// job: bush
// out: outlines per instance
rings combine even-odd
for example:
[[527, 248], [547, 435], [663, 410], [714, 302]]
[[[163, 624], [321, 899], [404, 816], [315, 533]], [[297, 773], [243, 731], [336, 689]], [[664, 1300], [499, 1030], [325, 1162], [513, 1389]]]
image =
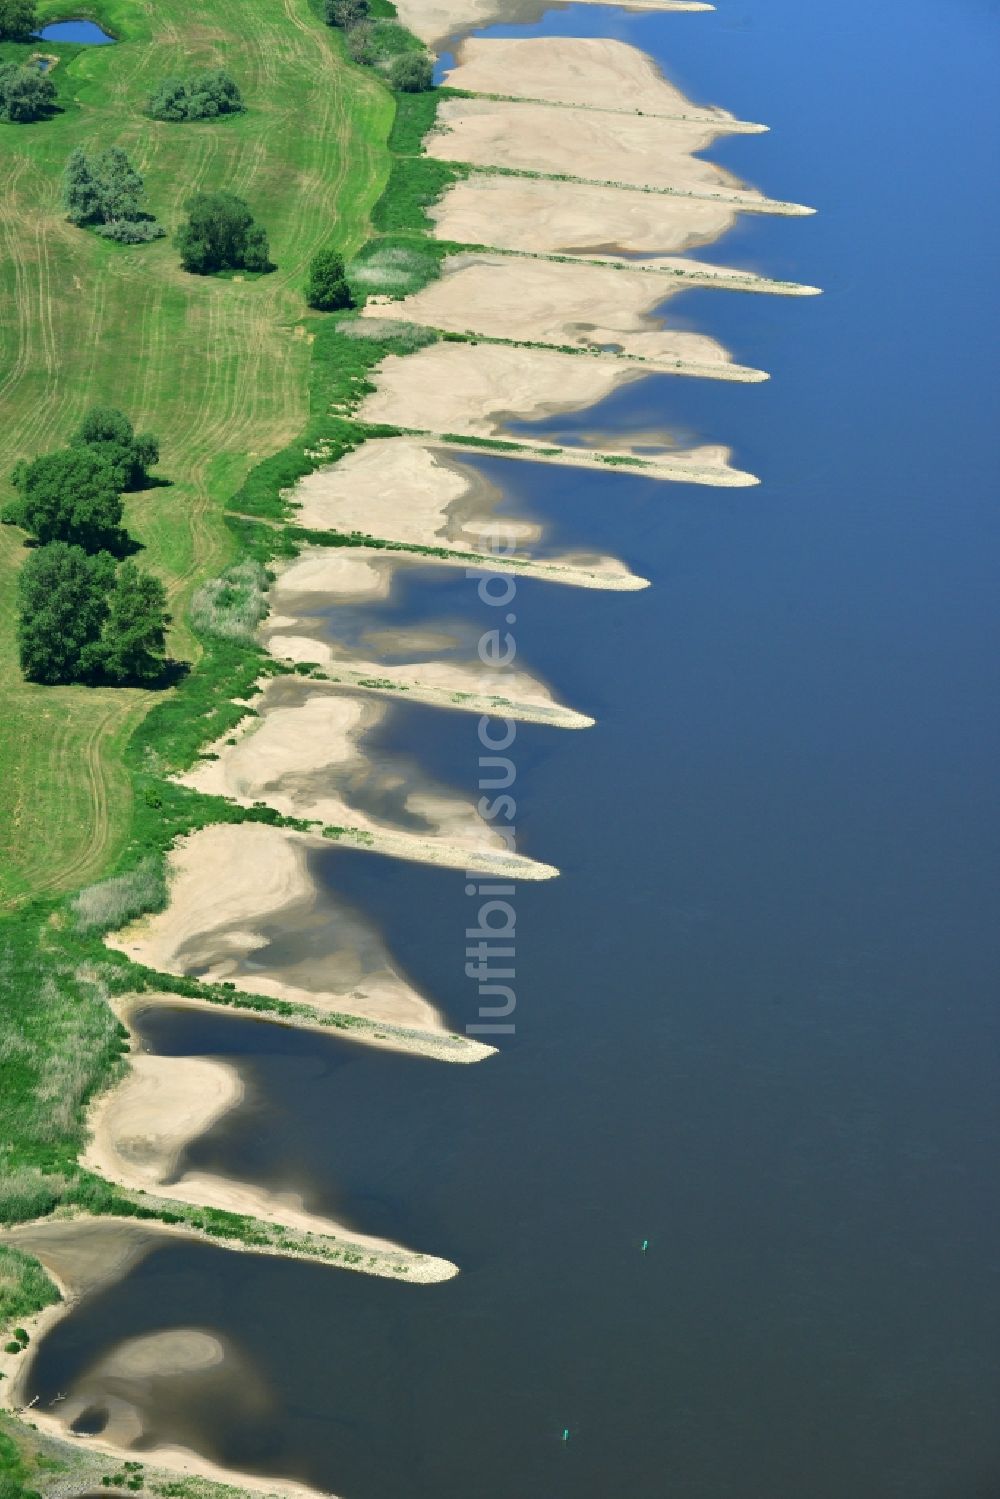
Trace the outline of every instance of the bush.
[[255, 222], [248, 204], [233, 193], [219, 192], [199, 193], [186, 202], [189, 220], [178, 232], [175, 241], [180, 251], [184, 269], [197, 274], [207, 274], [222, 269], [271, 270], [266, 231]]
[[306, 289], [306, 299], [309, 306], [321, 311], [333, 311], [353, 306], [353, 299], [346, 279], [343, 258], [334, 250], [325, 250], [317, 253], [311, 262]]
[[[11, 1170], [4, 1163], [4, 1169], [0, 1183], [0, 1223], [12, 1223], [44, 1216], [54, 1208], [63, 1184], [62, 1178], [50, 1178], [32, 1166]], [[3, 1255], [10, 1252], [0, 1245], [0, 1316], [4, 1313], [9, 1293], [6, 1288], [8, 1281], [8, 1266]], [[21, 1315], [23, 1306], [12, 1306], [6, 1314]]]
[[154, 220], [129, 221], [123, 220], [113, 223], [94, 225], [94, 231], [102, 237], [124, 244], [137, 244], [146, 243], [165, 236], [166, 230]]
[[366, 19], [369, 14], [369, 0], [324, 0], [324, 14], [327, 24], [347, 30]]
[[200, 633], [247, 643], [255, 642], [258, 628], [268, 614], [267, 591], [269, 580], [267, 572], [261, 564], [250, 560], [230, 567], [220, 577], [206, 581], [195, 593], [190, 604], [189, 617], [193, 628]]
[[406, 93], [417, 93], [429, 90], [433, 85], [433, 64], [431, 58], [424, 52], [407, 52], [394, 57], [390, 62], [388, 72], [390, 83], [395, 90]]
[[107, 879], [81, 890], [71, 904], [79, 929], [84, 932], [116, 930], [141, 915], [162, 909], [166, 900], [166, 887], [161, 866], [158, 860], [148, 857], [127, 873]]
[[0, 120], [16, 123], [26, 123], [48, 116], [55, 106], [56, 90], [51, 80], [34, 66], [0, 65]]
[[185, 78], [165, 78], [147, 101], [146, 111], [152, 118], [167, 121], [184, 121], [208, 119], [243, 111], [245, 107], [241, 93], [234, 79], [222, 69], [197, 72]]
[[0, 0], [0, 40], [28, 41], [38, 26], [37, 7], [36, 0]]

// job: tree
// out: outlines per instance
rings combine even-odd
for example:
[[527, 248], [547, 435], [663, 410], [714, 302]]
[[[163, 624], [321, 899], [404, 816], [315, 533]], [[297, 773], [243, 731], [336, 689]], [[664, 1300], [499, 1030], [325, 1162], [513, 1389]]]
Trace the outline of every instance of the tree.
[[18, 642], [21, 668], [28, 680], [51, 685], [79, 680], [84, 668], [84, 656], [98, 641], [107, 613], [107, 597], [114, 575], [114, 560], [105, 553], [90, 557], [82, 548], [58, 541], [32, 551], [20, 572], [17, 585], [18, 621]]
[[221, 269], [245, 268], [251, 270], [271, 269], [266, 231], [255, 223], [249, 205], [235, 194], [219, 191], [197, 194], [185, 203], [190, 218], [178, 231], [176, 241], [184, 269], [195, 273], [206, 274]]
[[367, 18], [369, 11], [369, 0], [325, 0], [324, 13], [327, 24], [348, 30], [359, 22]]
[[43, 544], [59, 541], [78, 545], [91, 552], [120, 544], [123, 507], [115, 471], [100, 452], [86, 446], [78, 446], [43, 455], [26, 464], [19, 464], [12, 475], [20, 497], [8, 505], [3, 514], [4, 521], [21, 526]]
[[343, 258], [333, 250], [324, 250], [317, 253], [310, 265], [306, 291], [306, 299], [309, 306], [324, 311], [332, 311], [352, 306], [353, 300], [345, 274]]
[[125, 414], [116, 408], [96, 406], [90, 409], [70, 440], [72, 446], [86, 445], [96, 451], [115, 473], [119, 489], [130, 490], [142, 488], [148, 481], [148, 470], [159, 461], [159, 442], [151, 433], [136, 434], [131, 422]]
[[51, 79], [34, 67], [8, 64], [0, 66], [0, 120], [16, 123], [27, 123], [44, 117], [51, 113], [55, 103], [56, 91]]
[[171, 121], [181, 121], [212, 118], [231, 113], [240, 112], [245, 108], [241, 93], [234, 79], [222, 69], [195, 73], [185, 78], [165, 78], [147, 101], [147, 113], [155, 119]]
[[108, 599], [108, 606], [99, 641], [87, 665], [115, 683], [149, 684], [161, 676], [165, 662], [165, 634], [169, 616], [166, 611], [166, 596], [162, 582], [150, 574], [141, 572], [133, 562], [127, 560], [119, 567], [113, 588]]
[[371, 21], [363, 20], [350, 27], [345, 34], [345, 42], [347, 50], [352, 60], [360, 65], [371, 65], [375, 60], [375, 27]]
[[75, 149], [68, 160], [64, 176], [63, 197], [68, 216], [77, 226], [92, 225], [103, 236], [129, 243], [138, 243], [162, 236], [164, 231], [143, 207], [144, 181], [121, 147], [113, 147], [89, 157], [81, 148]]
[[36, 0], [0, 0], [0, 40], [28, 41], [38, 27], [37, 6]]
[[70, 221], [79, 226], [97, 221], [100, 213], [100, 196], [92, 162], [83, 149], [77, 146], [70, 155], [64, 174], [63, 199]]
[[431, 59], [425, 52], [409, 51], [393, 57], [389, 67], [389, 79], [392, 87], [397, 91], [411, 93], [426, 91], [433, 86], [433, 65]]

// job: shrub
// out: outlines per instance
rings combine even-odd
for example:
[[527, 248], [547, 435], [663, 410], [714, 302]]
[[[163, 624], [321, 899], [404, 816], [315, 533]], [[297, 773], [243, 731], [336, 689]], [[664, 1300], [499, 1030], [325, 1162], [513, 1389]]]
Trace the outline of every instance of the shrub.
[[327, 24], [347, 30], [364, 20], [369, 14], [369, 0], [324, 0], [324, 14]]
[[350, 307], [354, 302], [346, 279], [343, 258], [334, 250], [324, 250], [317, 253], [310, 265], [306, 291], [306, 299], [309, 306], [321, 311], [332, 311]]
[[186, 121], [213, 118], [242, 111], [246, 108], [240, 91], [234, 79], [222, 69], [196, 72], [185, 78], [165, 78], [147, 101], [146, 111], [152, 118], [167, 121]]
[[4, 1351], [8, 1354], [17, 1354], [23, 1351], [22, 1346], [17, 1341], [8, 1341], [4, 1346]]
[[[8, 1170], [5, 1162], [3, 1175], [0, 1179], [0, 1223], [12, 1223], [44, 1216], [53, 1210], [63, 1185], [62, 1178], [49, 1178], [36, 1168], [30, 1167]], [[4, 1247], [0, 1245], [0, 1313], [5, 1305], [6, 1268], [3, 1257]], [[14, 1307], [14, 1314], [20, 1314], [21, 1308]]]
[[345, 33], [346, 50], [353, 61], [360, 65], [371, 65], [375, 60], [375, 29], [372, 23], [366, 20], [353, 25]]
[[271, 268], [266, 230], [255, 223], [248, 204], [234, 194], [219, 191], [197, 194], [186, 202], [189, 218], [177, 233], [176, 240], [184, 269], [200, 275], [223, 269], [267, 270]]
[[45, 117], [51, 113], [55, 105], [56, 91], [52, 80], [33, 66], [0, 65], [0, 120], [15, 123], [26, 123]]
[[93, 226], [96, 233], [102, 237], [122, 244], [138, 244], [147, 243], [165, 236], [166, 230], [154, 220], [129, 221], [123, 220], [117, 222]]
[[246, 561], [228, 568], [220, 577], [205, 581], [192, 597], [189, 613], [190, 623], [200, 633], [248, 643], [255, 643], [257, 630], [268, 614], [267, 591], [269, 580], [266, 570], [258, 562]]
[[158, 860], [148, 857], [127, 873], [104, 880], [81, 890], [70, 904], [79, 929], [84, 932], [116, 930], [141, 915], [162, 909], [166, 900], [166, 887], [161, 866]]
[[407, 93], [420, 93], [433, 87], [433, 66], [431, 58], [424, 52], [405, 52], [393, 58], [390, 62], [388, 72], [390, 83], [395, 90]]

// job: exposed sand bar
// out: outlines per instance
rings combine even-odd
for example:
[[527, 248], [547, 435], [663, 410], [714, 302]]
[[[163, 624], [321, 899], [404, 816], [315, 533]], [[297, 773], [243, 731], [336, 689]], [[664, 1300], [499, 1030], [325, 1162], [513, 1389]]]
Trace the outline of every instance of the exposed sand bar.
[[[376, 691], [405, 694], [409, 700], [489, 714], [501, 707], [503, 716], [560, 727], [581, 728], [592, 726], [593, 719], [556, 701], [546, 685], [518, 666], [488, 666], [473, 653], [474, 659], [418, 659], [387, 665], [376, 656], [365, 660], [365, 645], [375, 646], [366, 634], [355, 646], [341, 645], [322, 624], [322, 615], [334, 601], [343, 603], [388, 597], [394, 578], [405, 568], [422, 564], [424, 559], [375, 550], [318, 548], [306, 551], [279, 576], [271, 591], [273, 612], [261, 632], [261, 638], [274, 656], [296, 663], [312, 663], [322, 669], [329, 680]], [[398, 647], [416, 652], [422, 640], [404, 631]]]
[[424, 546], [452, 549], [466, 556], [425, 559], [439, 564], [469, 568], [468, 553], [481, 557], [486, 570], [515, 571], [576, 586], [621, 590], [641, 589], [649, 585], [617, 559], [601, 554], [565, 553], [554, 559], [539, 559], [526, 554], [523, 547], [538, 538], [542, 528], [533, 522], [495, 514], [503, 496], [501, 490], [449, 446], [400, 437], [370, 440], [335, 463], [302, 479], [290, 497], [302, 525], [311, 529], [361, 533]]
[[[407, 788], [396, 765], [380, 772], [372, 763], [365, 743], [385, 715], [385, 704], [371, 697], [296, 679], [269, 679], [254, 702], [259, 716], [243, 720], [235, 734], [217, 742], [181, 781], [197, 790], [226, 797], [248, 807], [261, 801], [287, 815], [345, 829], [337, 842], [416, 861], [488, 874], [506, 880], [551, 878], [559, 872], [554, 867], [509, 851], [505, 839], [480, 816], [474, 804], [421, 776]], [[364, 808], [365, 792], [370, 802], [385, 801], [387, 792], [396, 810], [397, 824]], [[424, 824], [425, 831], [416, 832], [399, 825], [400, 819]]]
[[538, 37], [524, 38], [470, 37], [459, 46], [457, 63], [442, 80], [449, 86], [476, 94], [600, 111], [707, 124], [724, 133], [762, 133], [766, 126], [737, 119], [722, 108], [696, 106], [662, 74], [651, 57], [635, 47], [612, 38]]
[[522, 172], [710, 200], [741, 211], [791, 215], [808, 214], [812, 209], [770, 198], [740, 185], [739, 178], [694, 154], [709, 147], [722, 131], [703, 121], [660, 120], [638, 116], [555, 110], [544, 105], [479, 98], [448, 98], [439, 104], [437, 128], [426, 138], [426, 153], [436, 159], [468, 164], [483, 171]]
[[[168, 856], [169, 902], [164, 911], [141, 919], [107, 939], [108, 945], [157, 970], [213, 982], [234, 981], [242, 990], [305, 1005], [322, 1014], [355, 1016], [372, 1023], [427, 1033], [427, 1040], [450, 1035], [437, 1009], [396, 971], [378, 935], [355, 914], [331, 906], [311, 877], [306, 855], [322, 841], [285, 829], [249, 823], [204, 827], [179, 843]], [[293, 958], [269, 965], [266, 955], [275, 933], [285, 941], [297, 924], [304, 936]], [[357, 1039], [403, 1050], [415, 1049], [397, 1031], [365, 1029], [351, 1032]], [[317, 957], [307, 952], [305, 937], [320, 927], [334, 946]], [[475, 1060], [489, 1051], [477, 1049]], [[462, 1042], [461, 1051], [475, 1045]]]
[[[80, 1161], [87, 1169], [127, 1189], [200, 1206], [206, 1206], [281, 1225], [303, 1235], [334, 1239], [352, 1252], [413, 1260], [412, 1253], [396, 1243], [360, 1233], [332, 1219], [308, 1211], [296, 1193], [276, 1193], [260, 1186], [201, 1171], [177, 1172], [184, 1148], [244, 1099], [244, 1086], [236, 1067], [204, 1057], [172, 1057], [139, 1053], [131, 1057], [124, 1081], [100, 1096], [91, 1107], [88, 1122], [90, 1139]], [[438, 1278], [448, 1278], [448, 1261], [437, 1266]], [[432, 1261], [420, 1260], [424, 1269]]]
[[[547, 10], [564, 8], [564, 0], [397, 0], [397, 14], [406, 27], [429, 44], [443, 41], [462, 31], [484, 27], [497, 22], [530, 24], [540, 19]], [[713, 11], [716, 7], [705, 0], [614, 0], [624, 9], [687, 12]], [[607, 4], [609, 0], [577, 0], [583, 4]]]
[[[392, 425], [423, 437], [511, 438], [510, 422], [527, 422], [596, 405], [622, 385], [650, 373], [624, 360], [604, 361], [546, 350], [440, 342], [406, 357], [390, 356], [378, 368], [375, 391], [364, 399], [357, 413], [358, 420]], [[744, 486], [758, 482], [755, 477], [730, 467], [728, 447], [713, 444], [681, 451], [670, 448], [666, 433], [650, 452], [648, 443], [641, 454], [628, 446], [600, 453], [588, 448], [553, 450], [551, 443], [513, 434], [525, 454], [544, 461], [594, 466], [639, 460], [646, 476], [722, 486]]]
[[713, 242], [732, 227], [738, 214], [732, 204], [568, 181], [478, 173], [455, 182], [429, 211], [435, 222], [435, 237], [455, 243], [492, 246], [531, 253], [634, 256], [659, 257]]
[[[751, 381], [766, 379], [764, 372], [734, 364], [723, 346], [710, 337], [662, 326], [662, 319], [651, 314], [669, 295], [699, 280], [684, 265], [683, 280], [588, 263], [571, 263], [517, 256], [472, 253], [447, 257], [440, 278], [400, 302], [399, 313], [407, 321], [443, 330], [576, 349], [593, 357], [615, 358], [624, 355], [640, 361], [651, 371]], [[379, 307], [365, 313], [377, 318]], [[722, 273], [720, 284], [731, 284]]]

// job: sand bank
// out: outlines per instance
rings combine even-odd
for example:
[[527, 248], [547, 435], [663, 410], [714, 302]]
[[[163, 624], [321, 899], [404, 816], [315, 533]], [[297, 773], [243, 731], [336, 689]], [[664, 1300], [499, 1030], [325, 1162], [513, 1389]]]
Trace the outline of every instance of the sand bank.
[[184, 1148], [242, 1100], [245, 1091], [237, 1068], [214, 1059], [139, 1054], [132, 1056], [124, 1082], [97, 1098], [88, 1118], [90, 1138], [80, 1161], [86, 1168], [127, 1189], [256, 1218], [306, 1235], [343, 1241], [353, 1251], [410, 1257], [411, 1252], [393, 1242], [355, 1232], [350, 1226], [306, 1210], [298, 1193], [275, 1193], [262, 1187], [202, 1171], [178, 1172]]
[[[354, 531], [411, 544], [475, 553], [498, 571], [515, 571], [574, 586], [622, 590], [640, 589], [649, 585], [617, 559], [603, 554], [575, 553], [542, 559], [525, 554], [524, 546], [538, 539], [543, 527], [529, 520], [494, 516], [503, 496], [500, 489], [448, 447], [402, 437], [372, 440], [348, 453], [336, 464], [317, 470], [301, 481], [290, 497], [303, 526], [316, 530]], [[469, 566], [465, 557], [424, 559], [439, 565]]]
[[743, 211], [785, 214], [808, 213], [810, 209], [776, 200], [743, 186], [734, 175], [694, 154], [709, 147], [722, 131], [707, 121], [666, 120], [583, 110], [557, 110], [542, 104], [473, 98], [449, 98], [439, 104], [437, 128], [426, 138], [426, 154], [441, 160], [465, 163], [486, 171], [498, 168], [710, 199]]
[[759, 133], [767, 127], [735, 119], [726, 109], [697, 106], [666, 79], [651, 57], [636, 47], [617, 40], [594, 37], [539, 36], [523, 38], [471, 37], [461, 42], [456, 63], [442, 80], [449, 86], [474, 93], [614, 112], [710, 124], [719, 131]]
[[[344, 566], [344, 554], [336, 549], [307, 550], [279, 576], [271, 591], [274, 612], [261, 634], [272, 654], [297, 663], [316, 663], [333, 681], [374, 690], [405, 693], [409, 699], [487, 713], [502, 705], [506, 717], [573, 728], [588, 727], [594, 720], [557, 702], [546, 684], [517, 666], [494, 667], [482, 662], [472, 641], [465, 657], [385, 662], [379, 656], [380, 641], [371, 629], [362, 633], [356, 642], [347, 645], [335, 637], [324, 617], [335, 600], [387, 597], [395, 578], [408, 568], [425, 565], [422, 558], [377, 551], [360, 557], [352, 548], [354, 567]], [[395, 653], [433, 647], [435, 642], [406, 632], [386, 642]], [[445, 626], [439, 642], [446, 652], [452, 641], [452, 632]]]
[[[442, 41], [466, 30], [479, 28], [501, 21], [508, 23], [531, 23], [541, 18], [547, 10], [564, 8], [560, 0], [398, 0], [397, 12], [402, 23], [411, 31], [429, 44]], [[627, 9], [687, 12], [711, 11], [715, 7], [706, 0], [615, 0]], [[607, 3], [607, 0], [578, 0], [584, 4]]]
[[[254, 702], [259, 717], [245, 719], [235, 734], [217, 742], [181, 781], [197, 790], [227, 797], [247, 807], [261, 801], [287, 815], [345, 829], [340, 844], [351, 839], [358, 847], [419, 861], [513, 879], [547, 879], [559, 873], [554, 867], [508, 851], [506, 842], [479, 814], [475, 805], [398, 760], [380, 767], [365, 744], [386, 714], [386, 705], [371, 697], [296, 679], [269, 679]], [[380, 816], [365, 808], [365, 801], [390, 808]], [[412, 823], [423, 824], [423, 831], [413, 831]]]
[[[360, 420], [393, 425], [435, 436], [453, 434], [475, 438], [511, 438], [542, 459], [547, 445], [555, 462], [594, 464], [602, 459], [592, 448], [564, 449], [553, 455], [543, 437], [528, 439], [511, 430], [511, 422], [530, 422], [596, 405], [620, 387], [645, 375], [641, 367], [622, 360], [601, 360], [544, 350], [458, 343], [437, 343], [407, 357], [389, 356], [376, 374], [376, 390], [365, 398], [357, 414]], [[690, 450], [671, 449], [669, 434], [661, 434], [659, 451], [647, 445], [641, 455], [627, 445], [609, 452], [613, 459], [640, 457], [648, 465], [650, 477], [677, 478], [686, 482], [744, 486], [757, 480], [729, 466], [729, 450], [721, 445], [706, 445]]]
[[[268, 969], [265, 955], [271, 939], [261, 930], [288, 931], [293, 915], [307, 920], [321, 902], [321, 892], [309, 874], [307, 852], [324, 846], [320, 840], [285, 829], [250, 823], [208, 826], [180, 842], [169, 855], [169, 904], [163, 912], [144, 918], [107, 939], [108, 945], [155, 969], [212, 982], [231, 981], [250, 992], [306, 1004], [319, 1011], [357, 1016], [367, 1020], [438, 1033], [448, 1031], [435, 1007], [395, 971], [378, 937], [356, 919], [342, 919], [338, 932], [344, 944], [322, 964], [327, 984], [296, 982], [296, 975], [306, 975], [306, 965], [291, 958], [287, 964]], [[327, 902], [322, 913], [325, 923], [334, 921]]]
[[734, 225], [738, 210], [734, 205], [705, 199], [650, 193], [575, 182], [476, 174], [455, 182], [429, 212], [435, 223], [435, 236], [446, 241], [537, 253], [624, 256], [660, 257], [713, 242]]
[[662, 318], [652, 314], [670, 295], [700, 283], [755, 290], [762, 283], [750, 273], [703, 267], [692, 261], [662, 262], [675, 275], [654, 275], [613, 266], [566, 262], [478, 252], [451, 256], [445, 260], [440, 278], [398, 303], [400, 316], [413, 323], [459, 333], [574, 348], [591, 356], [612, 359], [623, 356], [643, 362], [646, 371], [756, 381], [766, 378], [764, 372], [736, 365], [719, 342], [707, 336], [664, 326]]

